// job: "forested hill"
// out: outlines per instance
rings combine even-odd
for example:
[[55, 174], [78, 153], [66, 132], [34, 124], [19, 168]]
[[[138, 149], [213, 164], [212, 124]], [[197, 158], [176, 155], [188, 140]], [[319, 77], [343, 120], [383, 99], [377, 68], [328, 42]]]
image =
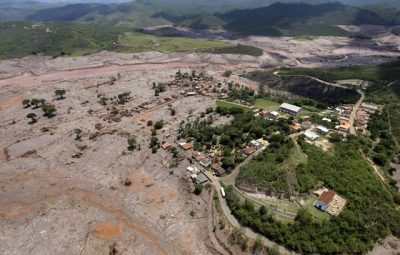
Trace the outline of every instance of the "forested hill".
[[266, 35], [278, 36], [283, 35], [302, 35], [306, 34], [311, 35], [346, 35], [345, 31], [340, 29], [335, 25], [359, 25], [363, 24], [382, 25], [389, 25], [397, 22], [389, 18], [386, 18], [374, 11], [355, 7], [348, 6], [338, 3], [330, 3], [318, 5], [313, 5], [301, 3], [287, 4], [277, 3], [270, 6], [261, 8], [246, 10], [238, 10], [219, 15], [226, 23], [225, 28], [231, 30], [247, 34]]

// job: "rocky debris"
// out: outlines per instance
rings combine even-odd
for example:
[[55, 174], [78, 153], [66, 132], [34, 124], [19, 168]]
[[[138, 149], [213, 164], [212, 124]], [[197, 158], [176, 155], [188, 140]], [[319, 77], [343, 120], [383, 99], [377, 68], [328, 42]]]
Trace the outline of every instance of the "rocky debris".
[[126, 178], [124, 182], [123, 182], [125, 186], [131, 186], [132, 185], [132, 181], [128, 178]]
[[104, 128], [104, 125], [100, 124], [102, 123], [97, 123], [96, 125], [95, 123], [95, 128], [98, 130], [100, 130]]
[[79, 153], [74, 153], [76, 154], [72, 155], [72, 158], [81, 158], [82, 154], [83, 155], [81, 152], [77, 152]]

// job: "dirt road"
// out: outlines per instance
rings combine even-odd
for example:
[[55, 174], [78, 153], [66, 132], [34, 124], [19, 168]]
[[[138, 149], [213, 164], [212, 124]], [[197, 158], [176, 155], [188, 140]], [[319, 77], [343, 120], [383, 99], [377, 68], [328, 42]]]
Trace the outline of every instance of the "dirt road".
[[353, 108], [353, 110], [351, 114], [350, 115], [350, 134], [351, 134], [355, 135], [356, 133], [355, 127], [354, 126], [354, 122], [357, 112], [361, 105], [365, 97], [364, 93], [360, 90], [357, 90], [359, 94], [360, 93], [361, 96], [359, 100], [357, 102]]

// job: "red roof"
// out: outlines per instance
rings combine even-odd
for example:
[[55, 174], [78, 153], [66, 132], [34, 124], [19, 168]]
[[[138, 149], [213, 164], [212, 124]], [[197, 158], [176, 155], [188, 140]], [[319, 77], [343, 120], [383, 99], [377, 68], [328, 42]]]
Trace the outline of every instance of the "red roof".
[[328, 190], [328, 191], [323, 192], [319, 198], [319, 201], [323, 202], [326, 205], [330, 204], [332, 201], [335, 195], [335, 194], [332, 190]]
[[254, 147], [250, 146], [246, 148], [243, 152], [247, 155], [252, 155], [256, 150]]
[[192, 145], [188, 143], [183, 143], [185, 144], [181, 144], [181, 146], [184, 150], [188, 150], [192, 149]]

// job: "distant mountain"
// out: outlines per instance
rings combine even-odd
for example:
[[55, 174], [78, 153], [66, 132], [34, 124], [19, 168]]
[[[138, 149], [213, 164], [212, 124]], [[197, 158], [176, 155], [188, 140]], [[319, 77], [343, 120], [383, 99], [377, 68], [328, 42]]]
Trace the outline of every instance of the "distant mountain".
[[55, 4], [45, 3], [36, 1], [16, 0], [10, 1], [12, 0], [0, 0], [0, 21], [8, 21], [21, 20], [25, 19], [28, 15], [32, 14], [36, 11], [42, 9], [50, 8], [55, 7], [60, 5]]
[[337, 27], [337, 25], [359, 25], [363, 24], [382, 25], [390, 25], [396, 21], [383, 17], [376, 12], [370, 10], [344, 5], [337, 2], [317, 5], [313, 5], [301, 3], [287, 4], [277, 3], [267, 7], [245, 10], [238, 10], [218, 15], [226, 24], [223, 28], [245, 34], [266, 35], [278, 36], [283, 35], [346, 35], [347, 32]]
[[[102, 23], [110, 23], [140, 28], [147, 26], [166, 25], [171, 24], [202, 29], [211, 29], [222, 28], [245, 34], [281, 36], [279, 35], [331, 35], [346, 36], [350, 33], [342, 29], [336, 25], [358, 25], [362, 24], [385, 25], [399, 24], [398, 10], [387, 5], [371, 5], [367, 8], [350, 6], [328, 0], [302, 0], [310, 3], [291, 3], [295, 0], [281, 0], [289, 3], [275, 3], [270, 5], [274, 0], [205, 0], [201, 1], [189, 0], [137, 0], [133, 2], [118, 4], [73, 4], [49, 9], [39, 10], [34, 14], [28, 16], [28, 20], [37, 21], [62, 21]], [[248, 6], [263, 6], [258, 8], [248, 9], [242, 9]], [[343, 0], [354, 4], [359, 0]], [[376, 0], [367, 0], [366, 2], [373, 2]], [[309, 4], [323, 2], [322, 4]]]

